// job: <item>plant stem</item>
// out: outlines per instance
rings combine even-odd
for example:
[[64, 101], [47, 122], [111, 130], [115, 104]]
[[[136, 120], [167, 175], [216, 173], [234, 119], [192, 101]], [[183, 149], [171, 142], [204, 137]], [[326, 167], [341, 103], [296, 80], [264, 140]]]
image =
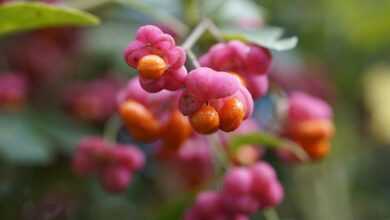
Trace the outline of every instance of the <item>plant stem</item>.
[[209, 23], [207, 19], [203, 19], [195, 28], [187, 38], [183, 44], [180, 46], [187, 51], [190, 50], [197, 41], [208, 28]]
[[219, 29], [214, 23], [214, 22], [207, 18], [203, 18], [202, 20], [195, 28], [187, 38], [183, 44], [181, 45], [183, 49], [187, 50], [186, 51], [190, 50], [193, 46], [206, 30], [208, 30], [214, 38], [218, 41], [223, 42], [224, 40], [222, 35]]
[[225, 170], [229, 167], [231, 166], [231, 162], [226, 150], [224, 148], [220, 138], [217, 134], [213, 134], [208, 136], [209, 141], [212, 147], [211, 147], [216, 157], [218, 167], [216, 169], [221, 168], [221, 170]]
[[188, 51], [187, 49], [187, 52], [188, 56], [192, 63], [195, 68], [201, 67], [200, 66], [200, 65], [198, 61], [196, 56], [190, 48]]
[[104, 139], [105, 139], [112, 142], [116, 142], [117, 135], [120, 128], [120, 121], [118, 115], [114, 114], [106, 123], [104, 129], [103, 135]]
[[208, 29], [211, 34], [217, 41], [221, 42], [225, 41], [224, 40], [223, 36], [220, 30], [215, 24], [213, 21], [207, 18], [205, 20], [207, 21], [208, 25]]
[[277, 209], [271, 208], [270, 209], [266, 209], [264, 212], [264, 216], [266, 220], [280, 220], [280, 219], [276, 210]]

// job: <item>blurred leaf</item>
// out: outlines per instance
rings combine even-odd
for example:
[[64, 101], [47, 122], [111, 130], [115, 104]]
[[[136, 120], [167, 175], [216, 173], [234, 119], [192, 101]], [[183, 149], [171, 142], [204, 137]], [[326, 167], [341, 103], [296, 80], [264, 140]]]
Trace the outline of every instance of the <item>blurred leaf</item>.
[[[117, 2], [147, 15], [156, 20], [157, 23], [166, 24], [170, 27], [173, 27], [180, 35], [184, 35], [188, 31], [188, 27], [181, 21], [173, 15], [167, 12], [169, 8], [171, 8], [179, 4], [178, 2], [174, 3], [168, 1], [164, 4], [161, 4], [161, 1], [148, 1], [126, 0], [114, 0]], [[166, 11], [164, 6], [170, 6]]]
[[5, 160], [13, 163], [24, 164], [43, 164], [49, 162], [51, 158], [51, 155], [49, 151], [49, 144], [47, 140], [40, 134], [37, 131], [32, 125], [30, 119], [23, 114], [5, 114], [3, 113], [0, 117], [0, 152]]
[[15, 3], [11, 3], [0, 5], [0, 34], [10, 33], [13, 32], [45, 27], [62, 26], [67, 26], [71, 25], [76, 26], [80, 26], [95, 25], [99, 24], [99, 19], [93, 15], [76, 9], [63, 7], [58, 7], [51, 5], [41, 3], [25, 2], [19, 2]]
[[371, 114], [370, 120], [371, 130], [375, 137], [381, 141], [385, 143], [390, 143], [390, 133], [388, 129], [390, 125], [390, 102], [387, 101], [390, 100], [390, 66], [382, 65], [378, 65], [369, 69], [367, 73], [363, 79], [364, 87], [364, 96], [366, 105], [368, 109]]
[[282, 146], [285, 142], [284, 140], [280, 139], [279, 138], [269, 134], [261, 132], [255, 132], [257, 133], [252, 133], [241, 135], [237, 135], [232, 138], [229, 145], [230, 145], [231, 149], [235, 150], [239, 148], [240, 146], [250, 144], [260, 144], [268, 147], [269, 148], [277, 148]]
[[233, 136], [229, 144], [229, 146], [232, 151], [236, 151], [238, 149], [242, 146], [250, 144], [255, 144], [256, 146], [261, 145], [262, 148], [274, 149], [281, 148], [285, 148], [289, 150], [295, 154], [300, 158], [304, 160], [309, 159], [306, 153], [300, 146], [293, 142], [285, 139], [280, 138], [271, 134], [263, 132], [254, 132], [256, 133], [251, 133], [240, 135]]
[[223, 35], [226, 40], [239, 40], [247, 42], [252, 42], [273, 50], [281, 51], [288, 50], [295, 48], [298, 42], [298, 38], [296, 36], [280, 39], [283, 34], [283, 29], [275, 27], [266, 27], [258, 30], [250, 30], [246, 29], [242, 30], [232, 29], [227, 29], [223, 30]]
[[227, 23], [239, 25], [242, 24], [239, 22], [257, 22], [260, 24], [264, 22], [264, 16], [265, 12], [263, 8], [259, 7], [260, 6], [250, 0], [227, 0], [220, 3], [217, 1], [205, 1], [204, 9], [208, 15], [212, 16], [216, 16], [215, 10], [218, 10], [218, 14], [217, 20], [225, 24]]
[[36, 115], [35, 116], [37, 127], [50, 138], [56, 142], [56, 147], [62, 149], [60, 150], [66, 153], [72, 153], [74, 148], [81, 138], [85, 136], [92, 135], [96, 133], [92, 128], [85, 125], [68, 117], [63, 114], [52, 112], [43, 114], [36, 112], [32, 114]]
[[64, 4], [67, 6], [74, 8], [77, 8], [83, 10], [89, 10], [97, 8], [110, 3], [115, 2], [115, 0], [64, 0]]
[[346, 38], [357, 47], [365, 49], [370, 49], [376, 52], [375, 50], [388, 45], [390, 33], [390, 1], [386, 0], [366, 1], [368, 0], [345, 0], [341, 1], [337, 0], [325, 0], [328, 20], [327, 20], [329, 32], [334, 33], [341, 32], [341, 36]]

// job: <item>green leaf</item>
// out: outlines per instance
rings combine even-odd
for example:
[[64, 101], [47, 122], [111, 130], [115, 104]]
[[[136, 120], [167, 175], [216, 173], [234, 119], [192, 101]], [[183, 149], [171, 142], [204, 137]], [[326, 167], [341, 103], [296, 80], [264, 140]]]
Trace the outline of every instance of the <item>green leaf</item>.
[[73, 152], [74, 148], [83, 136], [84, 137], [98, 133], [95, 130], [88, 126], [72, 119], [68, 117], [61, 113], [52, 111], [44, 114], [36, 112], [31, 113], [36, 120], [34, 122], [37, 128], [41, 130], [46, 136], [55, 142], [56, 149], [55, 150], [70, 154]]
[[51, 154], [49, 150], [49, 142], [40, 134], [37, 131], [32, 125], [31, 120], [23, 114], [8, 114], [2, 113], [0, 120], [0, 153], [3, 159], [7, 161], [12, 163], [23, 164], [44, 164], [49, 162], [51, 158]]
[[4, 34], [8, 33], [46, 27], [73, 26], [82, 26], [95, 25], [99, 24], [99, 19], [95, 16], [86, 12], [76, 9], [64, 7], [59, 7], [47, 4], [30, 2], [18, 2], [16, 3], [8, 3], [0, 6], [0, 34]]
[[259, 30], [252, 30], [244, 29], [246, 30], [228, 29], [223, 29], [223, 35], [226, 40], [240, 40], [246, 42], [252, 42], [272, 50], [281, 51], [289, 50], [295, 48], [298, 42], [298, 38], [296, 36], [285, 38], [281, 38], [283, 34], [283, 29], [276, 27], [266, 27]]
[[257, 146], [261, 145], [262, 148], [274, 149], [281, 148], [286, 148], [297, 155], [297, 156], [303, 160], [307, 160], [308, 156], [304, 150], [300, 146], [293, 142], [285, 139], [280, 138], [271, 134], [263, 132], [256, 132], [247, 134], [234, 136], [230, 141], [229, 147], [233, 152], [238, 150], [242, 146], [250, 144], [254, 144]]
[[238, 135], [233, 137], [230, 142], [230, 147], [233, 151], [234, 150], [238, 149], [240, 146], [250, 144], [260, 144], [265, 146], [269, 148], [277, 148], [282, 146], [285, 142], [284, 140], [280, 139], [279, 138], [269, 134], [261, 132], [257, 132], [255, 133], [251, 133], [242, 135]]

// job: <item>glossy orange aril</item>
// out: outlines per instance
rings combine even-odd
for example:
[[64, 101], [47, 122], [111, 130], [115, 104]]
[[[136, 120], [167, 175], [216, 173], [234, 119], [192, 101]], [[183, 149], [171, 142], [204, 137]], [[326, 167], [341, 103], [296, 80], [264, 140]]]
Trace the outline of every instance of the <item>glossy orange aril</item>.
[[139, 60], [137, 67], [137, 69], [142, 77], [149, 79], [159, 79], [164, 73], [167, 68], [167, 65], [163, 58], [159, 56], [155, 55], [146, 55]]
[[218, 113], [215, 109], [214, 107], [205, 104], [198, 110], [190, 116], [190, 122], [194, 130], [202, 134], [210, 134], [218, 130], [220, 123], [220, 119]]
[[221, 130], [228, 132], [232, 131], [238, 128], [241, 124], [245, 116], [245, 110], [244, 106], [242, 102], [236, 98], [231, 98], [227, 100], [226, 100], [219, 112], [220, 120], [220, 126]]

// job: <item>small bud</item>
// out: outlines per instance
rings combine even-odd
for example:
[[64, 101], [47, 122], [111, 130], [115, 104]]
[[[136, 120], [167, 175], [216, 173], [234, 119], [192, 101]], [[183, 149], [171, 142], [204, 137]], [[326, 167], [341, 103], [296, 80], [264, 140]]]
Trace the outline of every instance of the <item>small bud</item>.
[[204, 105], [190, 117], [190, 122], [193, 128], [198, 132], [204, 134], [210, 134], [218, 130], [220, 123], [220, 121], [218, 113], [215, 109], [215, 108], [209, 105]]
[[139, 60], [137, 67], [138, 71], [139, 71], [141, 76], [148, 79], [159, 79], [164, 73], [167, 68], [167, 65], [165, 61], [160, 56], [154, 55], [146, 55]]

